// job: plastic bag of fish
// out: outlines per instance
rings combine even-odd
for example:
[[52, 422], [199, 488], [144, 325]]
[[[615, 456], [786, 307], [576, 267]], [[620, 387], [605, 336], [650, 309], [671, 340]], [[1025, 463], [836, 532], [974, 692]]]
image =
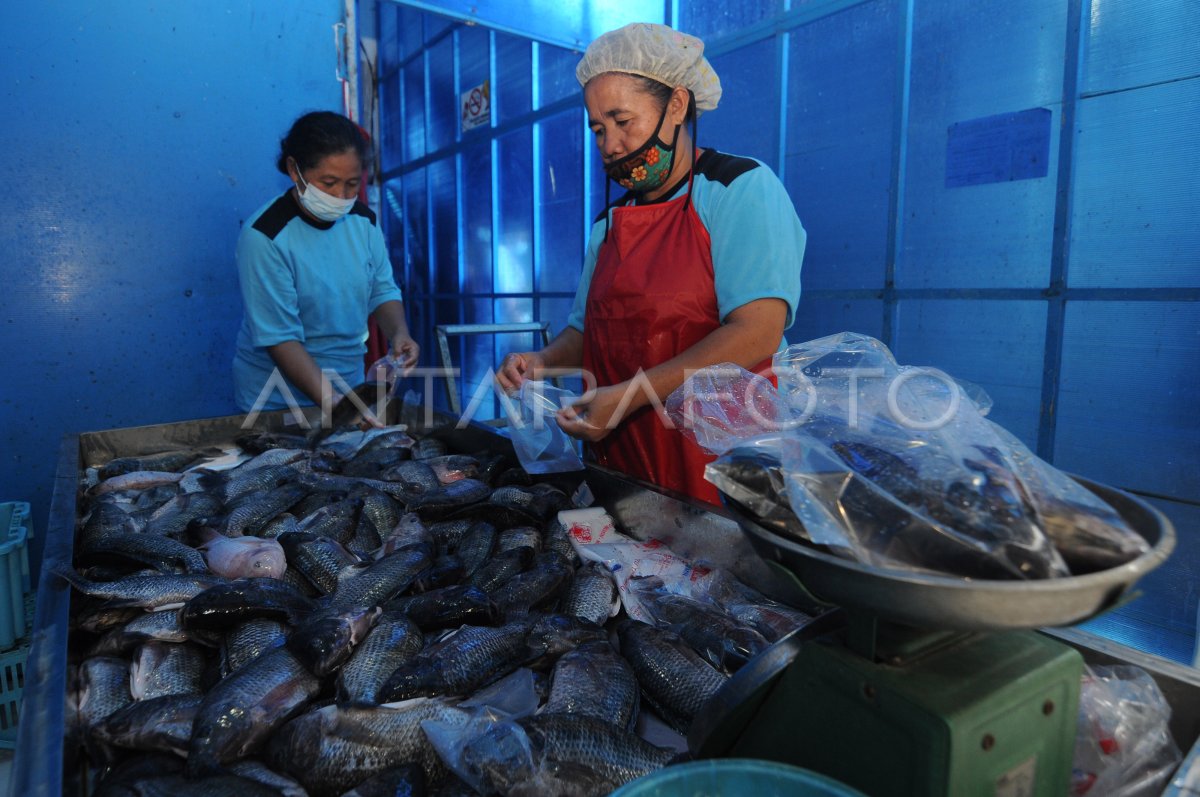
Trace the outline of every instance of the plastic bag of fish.
[[[746, 657], [714, 645], [680, 614], [678, 602], [644, 584], [643, 600], [662, 607], [650, 625], [617, 613], [617, 587], [610, 571], [595, 561], [582, 562], [558, 514], [569, 509], [581, 476], [533, 478], [504, 453], [453, 453], [434, 435], [416, 440], [396, 429], [323, 436], [257, 432], [217, 449], [180, 450], [96, 463], [81, 493], [74, 563], [49, 566], [83, 594], [73, 604], [69, 652], [76, 672], [67, 736], [84, 748], [99, 783], [96, 794], [358, 794], [401, 793], [602, 794], [675, 759], [694, 716]], [[779, 607], [730, 580], [714, 581], [711, 595], [692, 610], [757, 627], [753, 643], [791, 631]], [[650, 736], [645, 729], [665, 722], [670, 733]]]
[[845, 333], [786, 348], [775, 357], [776, 392], [763, 377], [721, 366], [719, 375], [700, 372], [667, 402], [680, 429], [721, 456], [707, 468], [706, 478], [776, 533], [820, 546], [848, 558], [882, 567], [941, 573], [980, 579], [1035, 579], [1080, 575], [1116, 567], [1148, 551], [1148, 543], [1102, 500], [1038, 457], [1009, 432], [983, 416], [992, 404], [980, 390], [934, 369], [900, 366], [882, 343], [867, 336]]

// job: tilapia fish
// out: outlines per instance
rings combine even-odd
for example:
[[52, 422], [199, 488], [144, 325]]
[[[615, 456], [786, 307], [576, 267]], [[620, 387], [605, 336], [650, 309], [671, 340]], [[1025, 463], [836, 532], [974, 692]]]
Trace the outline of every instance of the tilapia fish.
[[181, 756], [186, 755], [192, 733], [193, 723], [204, 697], [201, 694], [169, 695], [137, 701], [114, 712], [94, 725], [92, 732], [97, 739], [108, 744], [143, 751], [156, 751], [174, 753]]
[[132, 702], [129, 686], [129, 663], [124, 659], [112, 657], [92, 657], [81, 662], [77, 675], [78, 683], [78, 708], [79, 720], [84, 727], [93, 726]]
[[578, 617], [602, 625], [611, 617], [616, 615], [620, 608], [620, 601], [615, 581], [604, 566], [596, 562], [588, 562], [578, 568], [563, 600], [561, 611], [565, 614]]
[[725, 682], [726, 676], [706, 662], [675, 634], [638, 621], [626, 620], [619, 625], [621, 652], [631, 665], [647, 701], [666, 722], [680, 732], [686, 734], [697, 713]]
[[509, 614], [521, 614], [544, 605], [558, 597], [569, 585], [573, 576], [573, 571], [568, 561], [557, 552], [545, 552], [537, 555], [529, 570], [517, 574], [496, 589], [492, 595], [499, 608]]
[[679, 595], [664, 593], [653, 597], [653, 612], [660, 623], [679, 635], [698, 653], [714, 666], [726, 672], [735, 672], [770, 644], [763, 636], [753, 629], [738, 622], [713, 606]]
[[122, 655], [144, 643], [153, 640], [165, 642], [186, 642], [189, 638], [188, 633], [181, 623], [181, 609], [169, 609], [161, 611], [142, 613], [137, 617], [122, 625], [111, 630], [94, 645], [91, 651], [92, 655]]
[[183, 609], [182, 621], [185, 628], [192, 630], [224, 632], [239, 624], [254, 619], [273, 619], [278, 621], [295, 622], [310, 615], [318, 607], [315, 602], [281, 580], [266, 578], [248, 578], [220, 584], [201, 592], [189, 599]]
[[[91, 764], [107, 771], [96, 797], [200, 794], [373, 795], [428, 788], [443, 797], [473, 793], [440, 760], [430, 739], [463, 751], [492, 723], [491, 738], [470, 747], [477, 785], [512, 795], [607, 794], [631, 778], [667, 763], [669, 755], [630, 734], [642, 700], [681, 728], [724, 677], [689, 651], [679, 638], [624, 631], [620, 654], [605, 625], [620, 605], [611, 574], [595, 564], [581, 567], [574, 546], [554, 517], [578, 484], [531, 478], [505, 453], [452, 454], [434, 437], [414, 442], [402, 432], [343, 432], [310, 449], [303, 437], [260, 433], [245, 436], [218, 461], [191, 462], [185, 474], [166, 461], [117, 464], [91, 494], [82, 495], [75, 570], [59, 569], [85, 596], [75, 601], [72, 627], [79, 693], [68, 734], [80, 734]], [[258, 547], [264, 576], [247, 578], [221, 548]], [[757, 602], [725, 596], [739, 611]], [[499, 711], [524, 719], [495, 723]]]
[[469, 625], [495, 625], [501, 622], [503, 615], [494, 601], [479, 588], [467, 585], [456, 585], [429, 591], [421, 594], [396, 598], [386, 604], [387, 609], [403, 612], [420, 628], [425, 631]]
[[202, 449], [182, 449], [138, 456], [114, 458], [100, 467], [98, 473], [102, 480], [137, 471], [178, 472], [200, 459], [223, 455], [223, 450], [216, 448], [204, 448]]
[[281, 536], [279, 540], [287, 558], [288, 565], [302, 574], [309, 582], [323, 593], [330, 594], [337, 588], [339, 574], [347, 567], [361, 563], [360, 559], [336, 539], [307, 532], [298, 531]]
[[346, 608], [356, 606], [378, 606], [406, 589], [412, 582], [429, 564], [429, 554], [425, 551], [413, 548], [401, 550], [373, 563], [348, 568], [339, 574], [338, 584], [332, 599], [331, 607]]
[[272, 738], [267, 751], [267, 760], [272, 766], [293, 776], [315, 797], [339, 795], [363, 780], [391, 768], [410, 762], [418, 763], [431, 781], [440, 778], [445, 769], [421, 727], [423, 721], [435, 721], [452, 725], [466, 724], [468, 714], [441, 700], [418, 699], [375, 707], [348, 707], [328, 706], [305, 714], [289, 722]]
[[379, 703], [378, 694], [381, 688], [395, 670], [416, 656], [422, 648], [424, 641], [422, 633], [410, 619], [397, 611], [384, 614], [363, 642], [356, 647], [350, 659], [342, 668], [337, 678], [338, 702], [344, 704], [359, 704], [374, 705]]
[[79, 591], [89, 596], [105, 599], [111, 607], [137, 607], [149, 609], [184, 603], [208, 589], [226, 581], [219, 577], [206, 574], [183, 574], [133, 575], [114, 582], [98, 582], [88, 580], [69, 568], [55, 565], [51, 570], [66, 580]]
[[464, 626], [452, 635], [396, 670], [389, 678], [379, 695], [388, 702], [422, 696], [465, 695], [511, 672], [531, 657], [526, 639], [530, 626], [526, 620], [495, 628], [488, 627]]
[[206, 694], [197, 714], [189, 746], [186, 772], [191, 778], [219, 771], [221, 766], [254, 753], [276, 729], [298, 712], [320, 691], [322, 679], [349, 657], [353, 645], [362, 638], [378, 612], [351, 612], [320, 617], [293, 632], [285, 646], [266, 653], [220, 681]]
[[554, 667], [549, 697], [539, 713], [552, 714], [582, 714], [613, 723], [627, 730], [631, 729], [636, 720], [639, 701], [639, 686], [631, 666], [607, 641], [594, 641], [581, 644], [561, 657]]
[[281, 646], [286, 639], [289, 627], [284, 623], [275, 620], [258, 618], [249, 620], [236, 626], [223, 636], [221, 648], [221, 675], [226, 676], [244, 666], [269, 651]]
[[280, 579], [286, 568], [286, 557], [282, 547], [278, 541], [254, 536], [227, 537], [212, 530], [205, 530], [203, 543], [199, 547], [210, 570], [216, 574], [230, 579], [258, 577]]
[[135, 700], [146, 700], [164, 696], [201, 694], [201, 678], [207, 663], [205, 652], [197, 646], [189, 643], [178, 643], [151, 641], [142, 645], [135, 656], [130, 671], [130, 691]]
[[114, 560], [123, 560], [129, 564], [149, 566], [163, 573], [179, 572], [193, 574], [208, 573], [208, 568], [204, 558], [198, 550], [173, 539], [149, 534], [130, 533], [127, 529], [105, 534], [88, 535], [81, 541], [76, 553], [76, 562], [110, 562]]
[[486, 790], [508, 795], [569, 794], [584, 797], [605, 795], [622, 785], [666, 765], [674, 755], [609, 722], [584, 715], [562, 714], [545, 714], [513, 722], [496, 723], [486, 732], [468, 742], [463, 750], [464, 766], [478, 774]]
[[188, 748], [187, 773], [193, 777], [221, 770], [221, 766], [254, 753], [278, 727], [304, 707], [320, 690], [321, 681], [304, 667], [285, 647], [262, 656], [220, 681], [205, 695], [197, 714]]

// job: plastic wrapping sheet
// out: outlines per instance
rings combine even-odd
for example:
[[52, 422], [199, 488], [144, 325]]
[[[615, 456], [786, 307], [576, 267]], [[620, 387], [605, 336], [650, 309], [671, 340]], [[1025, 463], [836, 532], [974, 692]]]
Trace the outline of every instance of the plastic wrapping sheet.
[[899, 366], [883, 343], [864, 335], [845, 333], [789, 347], [774, 358], [777, 393], [765, 379], [728, 365], [702, 370], [668, 398], [667, 407], [678, 426], [701, 446], [723, 456], [707, 468], [710, 481], [777, 530], [861, 562], [879, 566], [994, 580], [1052, 578], [1111, 569], [1148, 551], [1148, 545], [1110, 506], [1035, 456], [1011, 434], [983, 417], [992, 405], [985, 392], [934, 369]]

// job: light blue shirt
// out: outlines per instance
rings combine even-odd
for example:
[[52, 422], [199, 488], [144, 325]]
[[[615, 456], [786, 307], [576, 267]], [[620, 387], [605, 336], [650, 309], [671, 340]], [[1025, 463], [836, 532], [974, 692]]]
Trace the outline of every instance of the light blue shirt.
[[[733, 310], [757, 299], [776, 298], [786, 301], [788, 309], [785, 328], [792, 326], [801, 292], [800, 278], [806, 235], [786, 190], [776, 175], [760, 161], [708, 150], [698, 159], [692, 187], [692, 201], [710, 237], [717, 305], [721, 324]], [[607, 225], [602, 215], [592, 226], [584, 266], [568, 324], [582, 332], [585, 324], [587, 295]], [[686, 179], [670, 199], [682, 196], [688, 189]]]
[[[266, 401], [257, 401], [276, 366], [266, 348], [287, 341], [299, 341], [322, 369], [334, 369], [351, 388], [362, 382], [368, 315], [386, 301], [401, 300], [383, 236], [370, 209], [358, 202], [348, 214], [334, 223], [317, 222], [303, 215], [290, 190], [256, 212], [245, 224], [237, 241], [237, 265], [245, 313], [237, 337], [233, 369], [236, 403], [244, 411], [287, 407], [281, 394], [273, 389]], [[299, 404], [311, 402], [290, 382], [289, 387]]]

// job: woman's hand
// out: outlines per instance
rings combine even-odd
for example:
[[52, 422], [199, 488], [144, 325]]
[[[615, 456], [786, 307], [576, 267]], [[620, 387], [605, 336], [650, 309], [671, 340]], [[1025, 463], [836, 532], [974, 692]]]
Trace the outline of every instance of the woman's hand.
[[607, 436], [628, 414], [637, 409], [636, 402], [630, 400], [624, 408], [620, 406], [626, 395], [628, 383], [620, 383], [616, 385], [597, 389], [590, 397], [586, 397], [561, 410], [555, 415], [560, 426], [568, 435], [589, 442], [596, 442]]
[[510, 394], [516, 391], [526, 379], [534, 380], [538, 379], [541, 371], [545, 369], [546, 365], [542, 352], [521, 352], [511, 353], [504, 357], [496, 374], [495, 378], [497, 383], [505, 392]]
[[402, 369], [401, 376], [407, 376], [417, 364], [420, 352], [420, 345], [406, 332], [395, 335], [389, 342], [391, 350], [391, 355], [397, 362]]

